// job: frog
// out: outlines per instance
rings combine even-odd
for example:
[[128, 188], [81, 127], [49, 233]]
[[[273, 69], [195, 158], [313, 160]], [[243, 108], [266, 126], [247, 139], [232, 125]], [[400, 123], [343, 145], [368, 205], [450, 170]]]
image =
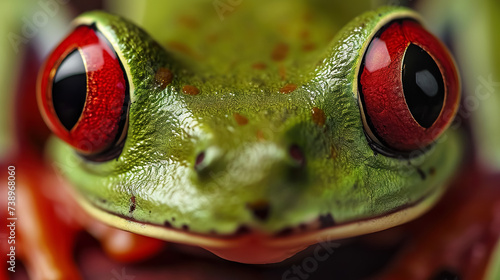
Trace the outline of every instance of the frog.
[[[38, 87], [38, 100], [46, 122], [56, 136], [48, 140], [49, 159], [72, 186], [66, 189], [89, 215], [117, 228], [164, 240], [202, 247], [225, 259], [247, 263], [269, 263], [282, 261], [318, 241], [340, 239], [386, 229], [416, 218], [432, 207], [443, 194], [461, 159], [461, 132], [449, 128], [460, 98], [460, 84], [453, 60], [443, 46], [422, 27], [421, 18], [413, 11], [399, 7], [385, 7], [357, 17], [340, 30], [326, 47], [315, 49], [312, 43], [304, 44], [301, 49], [276, 40], [249, 48], [234, 38], [224, 40], [223, 34], [208, 34], [204, 43], [212, 43], [219, 52], [206, 55], [202, 48], [192, 49], [176, 41], [161, 44], [134, 24], [120, 17], [101, 12], [90, 12], [74, 20], [75, 29], [50, 57], [41, 72]], [[441, 113], [430, 122], [439, 123], [428, 136], [411, 130], [422, 125], [409, 109], [403, 91], [393, 92], [406, 115], [397, 110], [388, 110], [399, 117], [376, 114], [369, 106], [380, 106], [375, 92], [369, 92], [368, 85], [378, 79], [370, 76], [370, 59], [387, 56], [381, 36], [395, 40], [391, 32], [405, 29], [426, 37], [405, 42], [412, 50], [397, 49], [399, 66], [410, 52], [435, 69], [424, 73], [441, 73], [444, 90]], [[72, 63], [76, 61], [81, 72], [92, 66], [95, 46], [106, 56], [107, 71], [95, 70], [95, 79], [87, 86], [72, 88], [71, 93], [87, 89], [80, 97], [95, 94], [110, 82], [117, 84], [111, 93], [92, 102], [83, 98], [79, 102], [81, 115], [70, 115], [72, 121], [60, 119], [61, 113], [53, 100], [58, 73], [75, 70]], [[396, 130], [411, 131], [410, 136], [401, 142], [401, 135], [384, 128], [383, 121]], [[246, 16], [243, 7], [224, 19], [228, 21]], [[108, 124], [90, 132], [88, 123], [104, 120]], [[266, 24], [257, 32], [259, 37], [266, 38]], [[91, 111], [103, 104], [109, 104], [107, 110]], [[400, 119], [413, 120], [401, 125]], [[385, 72], [390, 77], [402, 74]], [[379, 67], [376, 58], [371, 66]], [[197, 25], [188, 19], [186, 25]]]
[[[247, 72], [256, 61], [245, 61], [245, 53], [228, 64], [191, 62], [170, 54], [138, 27], [124, 19], [100, 12], [84, 14], [75, 20], [76, 29], [52, 53], [41, 71], [37, 97], [46, 123], [57, 136], [50, 140], [48, 153], [74, 188], [76, 199], [89, 214], [112, 226], [159, 239], [200, 246], [225, 259], [249, 263], [279, 262], [320, 239], [339, 239], [392, 227], [418, 216], [436, 202], [459, 161], [460, 142], [452, 130], [446, 136], [446, 142], [437, 142], [449, 125], [458, 108], [459, 94], [459, 78], [453, 60], [441, 43], [421, 27], [418, 15], [404, 8], [382, 8], [355, 19], [344, 28], [320, 57], [293, 68], [286, 60], [286, 46], [278, 44], [265, 63], [268, 67], [251, 75]], [[408, 96], [402, 89], [419, 88], [415, 73], [424, 73], [423, 82], [430, 81]], [[388, 84], [377, 84], [378, 74], [396, 77]], [[280, 77], [279, 65], [272, 65], [272, 61], [283, 61], [287, 77]], [[379, 88], [392, 85], [396, 89], [389, 93], [378, 93]], [[399, 77], [402, 68], [411, 69], [406, 81]], [[385, 98], [394, 101], [395, 111], [386, 103]], [[398, 36], [414, 37], [401, 43]], [[427, 100], [408, 100], [420, 95]], [[384, 122], [397, 128], [389, 131]], [[400, 44], [395, 50], [385, 45]], [[430, 119], [425, 112], [434, 110]]]

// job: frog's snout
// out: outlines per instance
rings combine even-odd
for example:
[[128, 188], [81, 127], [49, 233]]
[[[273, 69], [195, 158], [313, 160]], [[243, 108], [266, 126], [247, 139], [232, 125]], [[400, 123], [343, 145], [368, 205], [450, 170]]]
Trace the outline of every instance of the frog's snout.
[[[213, 146], [201, 151], [196, 155], [193, 167], [201, 180], [217, 180], [224, 177], [225, 182], [237, 185], [246, 185], [258, 182], [262, 184], [269, 183], [271, 179], [277, 175], [281, 174], [285, 176], [298, 172], [306, 166], [306, 158], [300, 146], [293, 144], [287, 147], [278, 145], [273, 143], [251, 143], [235, 148], [224, 149], [217, 146]], [[218, 185], [226, 185], [219, 182]]]
[[[220, 148], [215, 146], [199, 152], [196, 156], [194, 164], [194, 168], [200, 175], [207, 172], [209, 173], [214, 170], [227, 168], [240, 167], [250, 164], [255, 164], [260, 166], [274, 162], [281, 162], [281, 164], [287, 165], [294, 169], [303, 168], [306, 163], [306, 159], [302, 149], [298, 145], [292, 144], [286, 149], [280, 148], [273, 145], [270, 147], [255, 147], [257, 146], [246, 147], [244, 151], [234, 152], [236, 151], [225, 152]], [[249, 154], [249, 160], [245, 161], [242, 155], [244, 155]], [[242, 166], [233, 166], [238, 163], [242, 164]], [[239, 155], [238, 157], [238, 152], [243, 152]], [[224, 162], [228, 166], [223, 166]]]
[[233, 208], [245, 210], [255, 223], [265, 223], [273, 216], [277, 215], [276, 209], [285, 207], [288, 200], [295, 196], [306, 178], [306, 157], [301, 147], [295, 144], [289, 145], [281, 145], [270, 142], [255, 142], [225, 149], [214, 145], [198, 152], [194, 161], [193, 166], [198, 188], [209, 196], [220, 197], [232, 197], [225, 201], [227, 207], [234, 202]]

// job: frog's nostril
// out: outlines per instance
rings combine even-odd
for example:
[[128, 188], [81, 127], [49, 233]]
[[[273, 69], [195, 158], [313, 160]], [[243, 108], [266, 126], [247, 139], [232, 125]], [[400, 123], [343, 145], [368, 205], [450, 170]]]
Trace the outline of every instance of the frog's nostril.
[[289, 153], [293, 160], [294, 159], [296, 161], [299, 166], [303, 166], [305, 163], [305, 158], [302, 150], [299, 146], [295, 145], [292, 145], [289, 150]]
[[195, 163], [195, 169], [199, 170], [201, 168], [203, 161], [204, 163], [205, 156], [205, 152], [201, 152], [197, 155]]

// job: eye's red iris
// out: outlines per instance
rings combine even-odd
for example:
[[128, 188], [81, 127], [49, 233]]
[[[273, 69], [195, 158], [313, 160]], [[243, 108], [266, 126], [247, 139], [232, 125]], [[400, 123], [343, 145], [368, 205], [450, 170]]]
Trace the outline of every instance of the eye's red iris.
[[388, 24], [373, 38], [364, 56], [359, 75], [359, 97], [361, 101], [364, 124], [370, 138], [378, 144], [393, 151], [409, 152], [427, 147], [435, 141], [450, 124], [458, 108], [460, 93], [459, 79], [453, 60], [444, 46], [418, 23], [411, 20], [400, 20]]
[[100, 32], [89, 26], [79, 26], [64, 40], [60, 44], [49, 57], [40, 75], [38, 94], [39, 105], [45, 120], [52, 132], [83, 154], [94, 154], [102, 152], [114, 144], [122, 134], [126, 116], [128, 98], [127, 87], [127, 82], [119, 59], [107, 40]]

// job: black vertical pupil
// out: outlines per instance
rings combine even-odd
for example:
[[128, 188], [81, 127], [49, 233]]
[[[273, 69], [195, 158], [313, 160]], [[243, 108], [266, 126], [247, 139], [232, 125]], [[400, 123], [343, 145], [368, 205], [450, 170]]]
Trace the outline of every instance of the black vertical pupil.
[[52, 101], [54, 109], [59, 120], [65, 128], [69, 131], [73, 128], [78, 121], [82, 113], [86, 101], [87, 89], [87, 79], [85, 67], [80, 53], [78, 50], [74, 50], [62, 61], [56, 72], [52, 86]]
[[445, 93], [443, 78], [439, 68], [434, 60], [425, 50], [414, 44], [410, 44], [406, 51], [403, 62], [403, 69], [402, 73], [403, 89], [406, 101], [410, 111], [414, 118], [422, 127], [427, 128], [431, 127], [438, 117], [442, 109], [444, 101]]

